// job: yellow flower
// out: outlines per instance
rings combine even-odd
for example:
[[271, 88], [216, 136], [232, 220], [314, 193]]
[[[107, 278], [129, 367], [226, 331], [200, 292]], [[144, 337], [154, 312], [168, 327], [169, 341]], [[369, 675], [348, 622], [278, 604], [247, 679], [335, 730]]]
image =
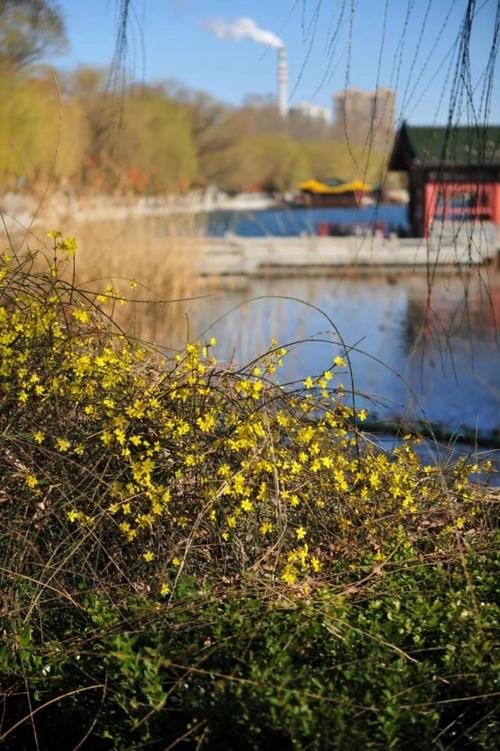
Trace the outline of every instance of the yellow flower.
[[30, 474], [25, 477], [25, 481], [28, 486], [32, 489], [36, 488], [36, 487], [39, 483], [38, 484], [38, 480], [35, 475], [31, 474]]
[[306, 535], [307, 533], [304, 527], [300, 526], [296, 531], [296, 535], [298, 540], [302, 540]]
[[125, 432], [120, 428], [116, 428], [114, 431], [115, 436], [117, 441], [121, 446], [125, 443]]
[[290, 584], [290, 585], [295, 583], [297, 579], [297, 575], [295, 571], [292, 569], [287, 567], [283, 573], [281, 577], [281, 578], [285, 583]]
[[319, 560], [316, 556], [312, 556], [311, 559], [311, 564], [314, 572], [319, 572], [321, 568], [321, 564]]
[[216, 420], [215, 416], [212, 414], [206, 414], [205, 416], [199, 417], [196, 421], [198, 425], [203, 432], [207, 432], [211, 430], [215, 426]]
[[174, 557], [172, 560], [172, 564], [177, 567], [178, 567], [181, 565], [181, 561], [178, 557]]
[[315, 473], [316, 472], [321, 468], [321, 463], [319, 459], [317, 458], [315, 458], [311, 464], [310, 469], [311, 471]]
[[254, 507], [252, 503], [252, 502], [247, 499], [246, 499], [241, 502], [241, 507], [244, 511], [248, 512], [252, 511]]
[[69, 256], [75, 256], [77, 249], [77, 240], [73, 237], [64, 237], [59, 244], [59, 249], [66, 253]]
[[160, 594], [161, 596], [165, 596], [169, 594], [171, 591], [171, 589], [168, 583], [163, 583], [161, 586], [160, 590]]
[[346, 365], [345, 361], [342, 357], [338, 356], [334, 359], [334, 365], [340, 367], [345, 367]]
[[268, 522], [264, 522], [260, 527], [260, 532], [265, 535], [266, 534], [270, 533], [273, 529], [273, 525], [272, 524]]
[[363, 409], [358, 412], [358, 419], [361, 421], [365, 421], [367, 418], [367, 414], [366, 410]]
[[217, 471], [217, 474], [221, 477], [230, 477], [231, 473], [231, 467], [227, 464], [221, 464]]
[[58, 438], [57, 440], [56, 438], [56, 446], [61, 453], [67, 452], [70, 447], [70, 443], [71, 442], [66, 439], [62, 438]]
[[305, 388], [309, 389], [313, 387], [314, 386], [314, 382], [312, 378], [309, 376], [304, 380], [304, 384]]
[[75, 319], [79, 322], [83, 324], [88, 323], [89, 319], [89, 315], [87, 311], [81, 309], [77, 309], [73, 311], [72, 310], [72, 314]]
[[41, 431], [36, 431], [33, 435], [33, 439], [36, 443], [40, 444], [44, 441], [45, 437], [44, 433]]
[[233, 484], [233, 491], [237, 494], [243, 494], [245, 484], [245, 480], [242, 475], [237, 475], [234, 477]]
[[112, 441], [112, 437], [110, 433], [106, 431], [104, 431], [100, 437], [100, 440], [106, 445], [110, 445]]
[[148, 551], [144, 553], [143, 554], [142, 556], [145, 561], [150, 562], [154, 560], [155, 556], [153, 552], [152, 551]]

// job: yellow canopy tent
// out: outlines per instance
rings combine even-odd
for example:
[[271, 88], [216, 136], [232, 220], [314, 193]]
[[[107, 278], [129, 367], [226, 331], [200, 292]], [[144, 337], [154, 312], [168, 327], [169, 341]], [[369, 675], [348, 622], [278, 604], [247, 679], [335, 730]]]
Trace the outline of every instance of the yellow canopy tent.
[[372, 192], [372, 185], [363, 182], [359, 180], [354, 180], [347, 183], [341, 183], [338, 185], [329, 185], [326, 183], [313, 179], [309, 179], [298, 184], [298, 189], [305, 192], [328, 194], [340, 194], [348, 192]]

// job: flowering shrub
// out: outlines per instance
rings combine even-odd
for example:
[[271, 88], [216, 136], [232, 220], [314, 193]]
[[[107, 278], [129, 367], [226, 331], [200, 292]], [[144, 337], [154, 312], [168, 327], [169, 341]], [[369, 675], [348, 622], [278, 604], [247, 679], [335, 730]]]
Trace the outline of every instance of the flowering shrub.
[[125, 566], [129, 578], [134, 570], [143, 579], [146, 562], [153, 591], [166, 595], [181, 569], [202, 576], [213, 570], [232, 576], [253, 569], [291, 585], [304, 578], [357, 564], [360, 549], [381, 563], [397, 549], [415, 547], [415, 532], [424, 519], [432, 534], [425, 540], [424, 551], [428, 555], [434, 537], [453, 546], [455, 530], [471, 526], [477, 509], [463, 465], [451, 470], [444, 491], [442, 472], [421, 465], [409, 439], [391, 457], [363, 441], [351, 426], [353, 412], [344, 402], [340, 379], [346, 363], [339, 356], [319, 379], [306, 378], [303, 392], [288, 392], [271, 381], [287, 350], [276, 345], [251, 368], [237, 373], [220, 367], [213, 352], [216, 341], [190, 344], [172, 359], [161, 357], [110, 328], [105, 306], [120, 299], [115, 290], [92, 296], [74, 289], [58, 276], [59, 256], [74, 250], [74, 241], [55, 236], [56, 259], [48, 274], [30, 275], [4, 257], [3, 292], [7, 302], [0, 312], [1, 379], [0, 390], [2, 421], [9, 428], [1, 433], [7, 472], [4, 491], [11, 504], [24, 500], [26, 518], [43, 520], [55, 513], [59, 526], [68, 523], [66, 533], [92, 544], [99, 538], [104, 555]]
[[[300, 389], [279, 387], [275, 379], [287, 350], [274, 342], [268, 352], [244, 370], [229, 369], [216, 361], [216, 340], [192, 343], [172, 358], [127, 338], [113, 323], [113, 306], [126, 302], [116, 289], [94, 292], [74, 288], [63, 271], [77, 247], [74, 241], [53, 232], [54, 254], [46, 270], [34, 271], [32, 254], [21, 258], [3, 255], [0, 273], [0, 427], [3, 574], [17, 615], [5, 630], [16, 655], [25, 642], [24, 662], [36, 673], [47, 659], [50, 671], [67, 670], [67, 653], [58, 640], [68, 638], [73, 655], [86, 649], [75, 645], [73, 636], [93, 624], [88, 640], [98, 639], [99, 667], [131, 677], [102, 658], [103, 651], [126, 653], [127, 635], [117, 628], [123, 610], [153, 614], [221, 586], [273, 587], [278, 596], [300, 600], [330, 588], [358, 593], [363, 583], [404, 567], [451, 566], [474, 544], [479, 551], [485, 545], [491, 518], [485, 513], [484, 493], [469, 482], [467, 474], [477, 468], [460, 463], [446, 470], [421, 465], [410, 436], [390, 455], [374, 447], [357, 429], [366, 415], [349, 407], [341, 381], [347, 365], [339, 356], [319, 378], [308, 377]], [[153, 677], [148, 712], [166, 701], [160, 678], [163, 662]], [[97, 638], [94, 625], [109, 635]], [[128, 713], [136, 700], [129, 696]], [[54, 639], [60, 646], [46, 649]]]

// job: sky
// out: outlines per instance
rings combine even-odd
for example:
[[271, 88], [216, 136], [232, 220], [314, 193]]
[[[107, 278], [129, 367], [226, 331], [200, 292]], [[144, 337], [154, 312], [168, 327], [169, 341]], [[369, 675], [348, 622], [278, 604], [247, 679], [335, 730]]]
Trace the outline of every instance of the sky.
[[[247, 39], [238, 41], [218, 39], [206, 26], [215, 19], [230, 23], [241, 17], [251, 17], [261, 29], [271, 31], [283, 41], [288, 53], [290, 104], [309, 101], [332, 109], [332, 94], [349, 86], [372, 90], [378, 85], [396, 89], [398, 118], [417, 124], [445, 123], [447, 119], [459, 46], [459, 31], [463, 22], [467, 0], [132, 0], [132, 11], [128, 33], [127, 71], [131, 79], [148, 83], [173, 80], [192, 89], [201, 90], [228, 104], [239, 105], [248, 94], [275, 95], [277, 74], [276, 50]], [[69, 46], [67, 52], [51, 61], [61, 69], [70, 70], [80, 65], [107, 66], [111, 61], [116, 37], [119, 0], [58, 0], [65, 19]], [[480, 119], [484, 119], [484, 91], [485, 71], [493, 38], [497, 0], [477, 0], [470, 48], [471, 100]], [[465, 123], [474, 117], [461, 85], [462, 98], [458, 100], [456, 117]], [[500, 123], [500, 95], [493, 86], [489, 122]]]

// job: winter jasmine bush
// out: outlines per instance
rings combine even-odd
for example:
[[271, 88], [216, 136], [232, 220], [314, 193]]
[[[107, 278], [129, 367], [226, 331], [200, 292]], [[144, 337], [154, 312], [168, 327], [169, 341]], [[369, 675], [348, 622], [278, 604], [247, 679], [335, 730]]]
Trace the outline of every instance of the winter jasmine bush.
[[[215, 340], [193, 342], [172, 358], [127, 338], [113, 322], [114, 307], [127, 302], [116, 288], [90, 292], [71, 283], [76, 241], [54, 232], [54, 254], [40, 271], [40, 257], [3, 255], [0, 270], [0, 463], [2, 615], [4, 717], [0, 737], [12, 748], [170, 748], [178, 744], [196, 748], [452, 748], [494, 748], [493, 700], [498, 693], [492, 651], [495, 618], [493, 561], [494, 496], [467, 479], [477, 469], [462, 462], [446, 469], [421, 465], [410, 436], [391, 455], [374, 448], [356, 427], [367, 415], [351, 410], [344, 398], [345, 361], [338, 356], [327, 371], [297, 387], [281, 388], [275, 379], [287, 350], [275, 341], [259, 361], [237, 372], [217, 362]], [[50, 741], [54, 717], [66, 717], [67, 734]]]

